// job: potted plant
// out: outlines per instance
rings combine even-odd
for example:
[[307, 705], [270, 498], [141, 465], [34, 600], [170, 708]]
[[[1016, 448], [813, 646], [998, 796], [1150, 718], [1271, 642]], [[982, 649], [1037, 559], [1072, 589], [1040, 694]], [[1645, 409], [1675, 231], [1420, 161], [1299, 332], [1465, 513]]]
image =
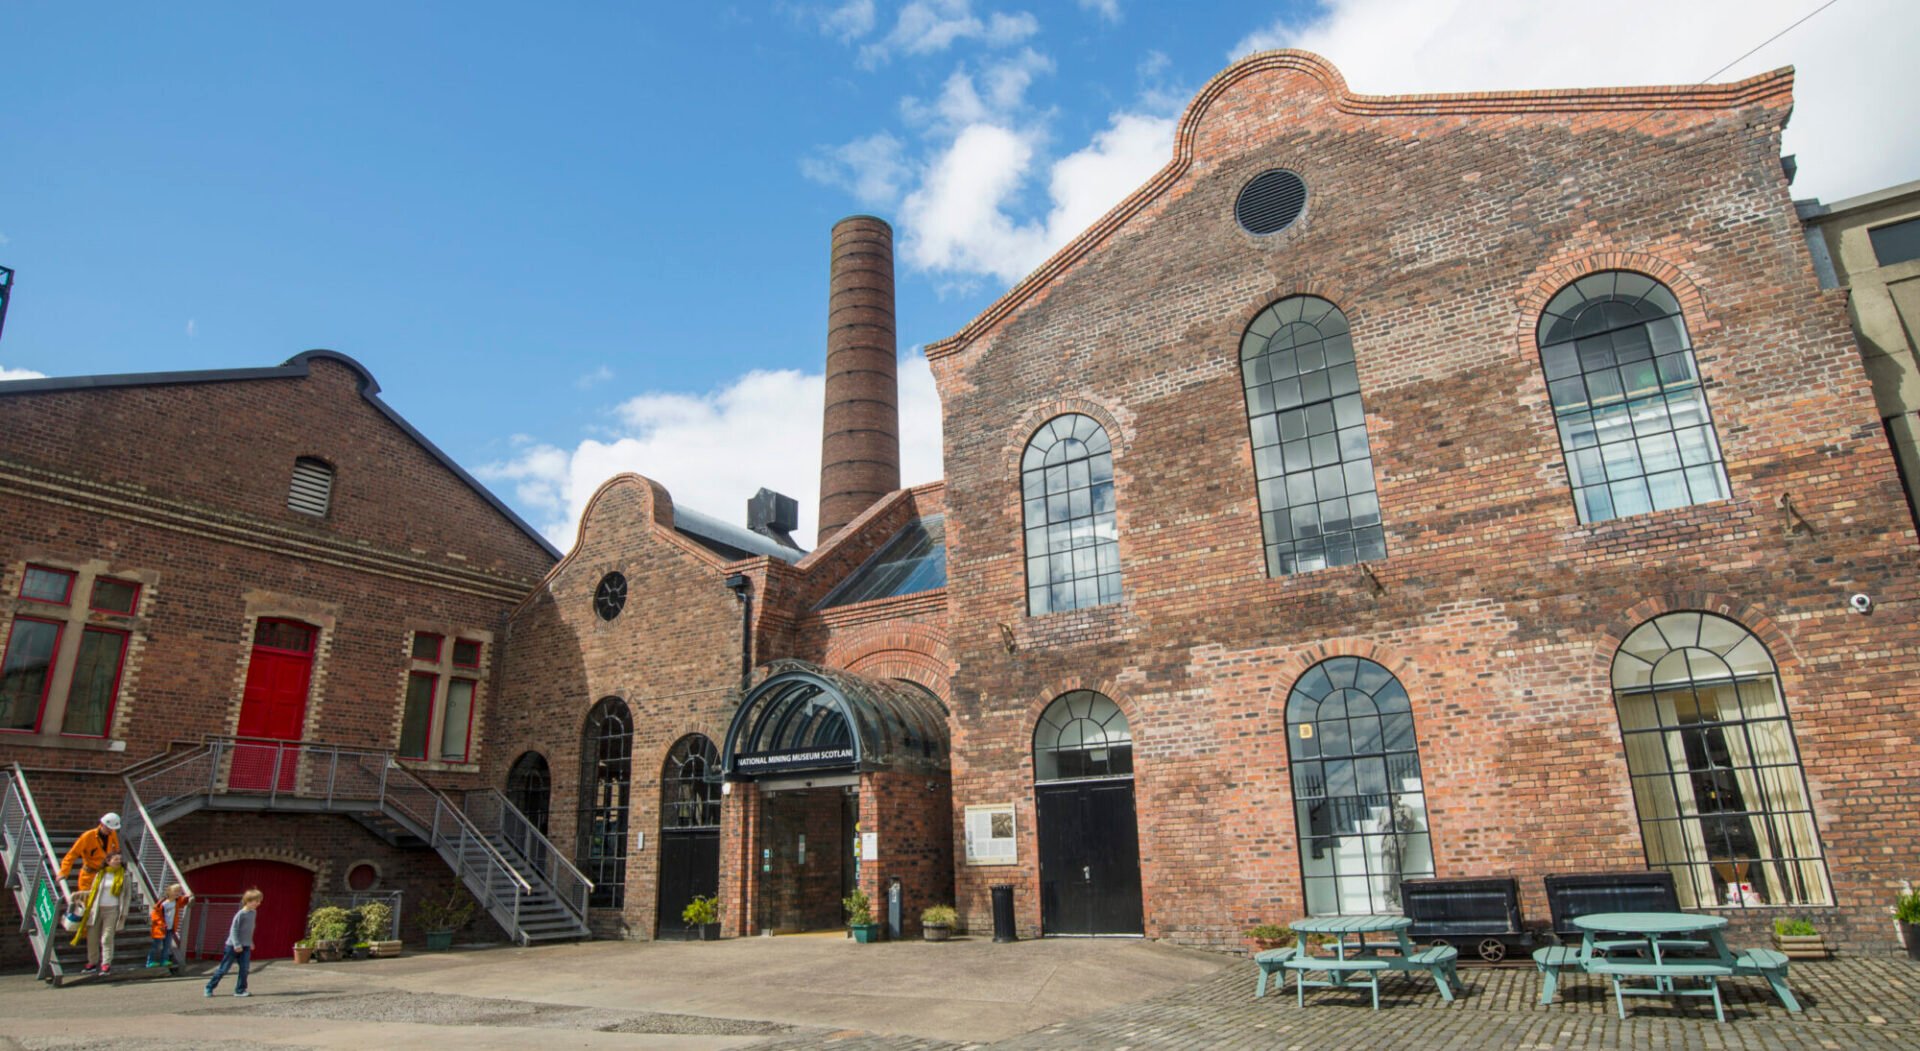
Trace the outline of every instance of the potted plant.
[[682, 911], [682, 918], [690, 929], [699, 928], [699, 940], [706, 941], [718, 940], [720, 932], [719, 915], [717, 895], [703, 897], [696, 895]]
[[293, 946], [293, 959], [295, 964], [305, 964], [311, 962], [314, 944], [314, 939], [309, 936], [296, 941]]
[[347, 910], [337, 906], [323, 906], [313, 910], [309, 916], [307, 933], [312, 945], [312, 958], [324, 961], [341, 959], [347, 950], [350, 927]]
[[878, 941], [880, 925], [872, 920], [870, 899], [864, 890], [856, 890], [842, 900], [848, 919], [849, 929], [857, 943], [865, 944]]
[[923, 938], [928, 941], [945, 941], [950, 939], [958, 919], [957, 912], [954, 907], [947, 905], [935, 905], [922, 910]]
[[1786, 954], [1788, 958], [1797, 960], [1824, 959], [1827, 955], [1827, 949], [1823, 937], [1809, 920], [1802, 918], [1781, 918], [1775, 920], [1773, 926], [1773, 941], [1777, 949]]
[[1895, 907], [1895, 915], [1902, 941], [1910, 959], [1920, 960], [1920, 891], [1908, 889], [1896, 898]]
[[451, 947], [453, 934], [472, 920], [476, 905], [460, 888], [452, 888], [444, 900], [426, 900], [418, 907], [419, 920], [426, 937], [426, 948], [430, 951], [444, 951]]
[[390, 906], [382, 902], [373, 902], [362, 906], [360, 910], [360, 925], [358, 931], [360, 939], [368, 945], [369, 955], [376, 958], [398, 956], [403, 944], [400, 940], [391, 938], [393, 914]]
[[1307, 933], [1302, 940], [1304, 954], [1326, 957], [1335, 954], [1327, 950], [1326, 946], [1332, 943], [1334, 939], [1331, 935], [1320, 933]]
[[1270, 923], [1262, 923], [1249, 928], [1244, 932], [1250, 955], [1294, 945], [1297, 938], [1292, 931], [1279, 925]]

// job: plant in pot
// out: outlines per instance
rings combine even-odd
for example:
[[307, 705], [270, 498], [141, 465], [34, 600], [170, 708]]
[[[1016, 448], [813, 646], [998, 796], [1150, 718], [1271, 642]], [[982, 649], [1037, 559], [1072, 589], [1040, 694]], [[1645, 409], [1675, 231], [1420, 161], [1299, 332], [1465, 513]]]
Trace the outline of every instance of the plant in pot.
[[928, 941], [945, 941], [951, 937], [958, 920], [957, 912], [954, 907], [946, 905], [936, 905], [924, 909], [921, 914], [924, 939]]
[[1781, 918], [1775, 920], [1773, 926], [1773, 940], [1775, 947], [1792, 960], [1824, 959], [1828, 953], [1823, 937], [1812, 923], [1804, 918]]
[[373, 902], [362, 906], [360, 912], [359, 938], [368, 945], [370, 955], [377, 958], [399, 956], [403, 944], [399, 939], [391, 939], [393, 915], [391, 907], [384, 902]]
[[699, 933], [699, 940], [706, 941], [719, 940], [720, 928], [717, 895], [703, 897], [696, 895], [682, 911], [682, 919], [688, 926], [690, 931], [697, 928]]
[[314, 946], [314, 939], [309, 936], [296, 941], [293, 945], [293, 959], [295, 964], [305, 964], [311, 962]]
[[309, 916], [307, 933], [312, 945], [312, 958], [323, 961], [342, 959], [345, 953], [350, 932], [350, 927], [347, 910], [337, 906], [323, 906], [313, 910]]
[[1896, 898], [1894, 911], [1903, 944], [1910, 959], [1920, 960], [1920, 892], [1909, 888]]
[[460, 888], [452, 888], [444, 900], [430, 899], [422, 902], [418, 910], [419, 921], [426, 937], [426, 948], [430, 951], [444, 951], [451, 947], [453, 934], [473, 919], [476, 905]]
[[843, 899], [843, 907], [847, 915], [850, 932], [858, 943], [866, 944], [878, 940], [879, 924], [873, 921], [870, 898], [864, 890], [857, 890]]
[[1262, 923], [1249, 928], [1244, 932], [1250, 955], [1294, 945], [1296, 941], [1296, 935], [1290, 930], [1280, 925], [1269, 923]]

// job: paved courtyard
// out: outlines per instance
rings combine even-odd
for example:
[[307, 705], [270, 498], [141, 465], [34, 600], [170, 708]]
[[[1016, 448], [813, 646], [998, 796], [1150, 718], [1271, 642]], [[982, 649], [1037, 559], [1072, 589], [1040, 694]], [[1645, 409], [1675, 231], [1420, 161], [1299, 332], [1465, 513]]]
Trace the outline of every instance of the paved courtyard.
[[1886, 958], [1795, 966], [1791, 980], [1807, 1011], [1795, 1017], [1780, 1009], [1758, 980], [1729, 982], [1729, 1024], [1714, 1023], [1710, 1008], [1642, 999], [1619, 1021], [1604, 983], [1573, 976], [1555, 1006], [1537, 1006], [1538, 980], [1529, 968], [1463, 969], [1467, 992], [1455, 1005], [1443, 1004], [1424, 980], [1386, 979], [1378, 1013], [1350, 994], [1320, 991], [1302, 1011], [1290, 995], [1253, 999], [1254, 971], [1246, 961], [1132, 940], [1052, 940], [996, 946], [984, 940], [856, 946], [834, 937], [798, 937], [701, 944], [602, 943], [478, 951], [298, 967], [279, 961], [256, 970], [253, 997], [204, 999], [197, 977], [81, 983], [56, 991], [24, 976], [0, 977], [0, 1048], [140, 1048], [144, 1051], [283, 1051], [290, 1048], [743, 1048], [801, 1051], [1108, 1048], [1112, 1049], [1435, 1048], [1632, 1048], [1823, 1049], [1920, 1047], [1920, 965]]

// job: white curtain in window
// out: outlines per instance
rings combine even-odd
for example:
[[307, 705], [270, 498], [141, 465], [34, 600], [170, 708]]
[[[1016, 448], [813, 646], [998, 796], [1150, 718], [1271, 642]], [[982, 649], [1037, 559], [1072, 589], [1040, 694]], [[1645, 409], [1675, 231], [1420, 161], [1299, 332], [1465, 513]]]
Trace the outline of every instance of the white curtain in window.
[[1687, 909], [1715, 903], [1711, 870], [1704, 864], [1707, 855], [1681, 735], [1674, 731], [1658, 732], [1657, 728], [1677, 722], [1676, 695], [1672, 692], [1619, 695], [1618, 705], [1632, 783], [1649, 866], [1666, 868], [1674, 874], [1680, 905]]
[[444, 717], [442, 723], [440, 758], [445, 761], [461, 762], [467, 758], [468, 740], [475, 683], [471, 680], [453, 679], [448, 686]]
[[[1755, 812], [1749, 822], [1761, 861], [1762, 877], [1770, 895], [1765, 904], [1822, 904], [1829, 901], [1823, 867], [1818, 862], [1818, 845], [1796, 753], [1776, 682], [1771, 678], [1738, 683], [1738, 697], [1747, 725], [1727, 728], [1727, 741], [1738, 784], [1747, 809]], [[1737, 717], [1724, 708], [1723, 719]]]

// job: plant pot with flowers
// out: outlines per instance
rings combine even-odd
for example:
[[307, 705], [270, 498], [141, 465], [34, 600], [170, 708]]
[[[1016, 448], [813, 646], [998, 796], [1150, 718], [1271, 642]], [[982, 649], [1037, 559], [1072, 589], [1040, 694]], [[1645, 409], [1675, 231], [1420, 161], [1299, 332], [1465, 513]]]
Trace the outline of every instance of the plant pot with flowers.
[[1894, 911], [1903, 944], [1910, 959], [1920, 960], [1920, 891], [1909, 889], [1896, 898]]
[[359, 937], [367, 946], [367, 956], [374, 958], [396, 957], [400, 955], [403, 945], [402, 941], [391, 938], [393, 919], [392, 907], [383, 902], [371, 902], [360, 907]]
[[958, 919], [957, 912], [951, 905], [934, 905], [923, 910], [921, 916], [923, 938], [927, 941], [945, 941], [951, 938]]
[[314, 949], [314, 940], [310, 937], [305, 937], [295, 942], [292, 948], [293, 954], [293, 960], [295, 964], [306, 964], [311, 962]]
[[309, 916], [307, 930], [308, 940], [312, 946], [311, 958], [320, 961], [332, 961], [344, 958], [349, 944], [351, 929], [347, 910], [337, 906], [323, 906], [313, 910]]
[[843, 899], [843, 907], [847, 915], [849, 930], [856, 942], [866, 944], [878, 941], [880, 925], [872, 920], [870, 897], [862, 890], [856, 890], [851, 894]]
[[720, 934], [719, 912], [717, 895], [703, 897], [696, 895], [688, 905], [683, 908], [682, 917], [690, 932], [697, 930], [699, 941], [717, 941]]
[[1790, 959], [1801, 960], [1825, 959], [1829, 954], [1824, 938], [1811, 922], [1803, 918], [1781, 918], [1774, 921], [1772, 939], [1776, 948]]
[[1254, 955], [1274, 949], [1293, 946], [1297, 939], [1293, 931], [1276, 924], [1262, 923], [1243, 931], [1249, 954]]

